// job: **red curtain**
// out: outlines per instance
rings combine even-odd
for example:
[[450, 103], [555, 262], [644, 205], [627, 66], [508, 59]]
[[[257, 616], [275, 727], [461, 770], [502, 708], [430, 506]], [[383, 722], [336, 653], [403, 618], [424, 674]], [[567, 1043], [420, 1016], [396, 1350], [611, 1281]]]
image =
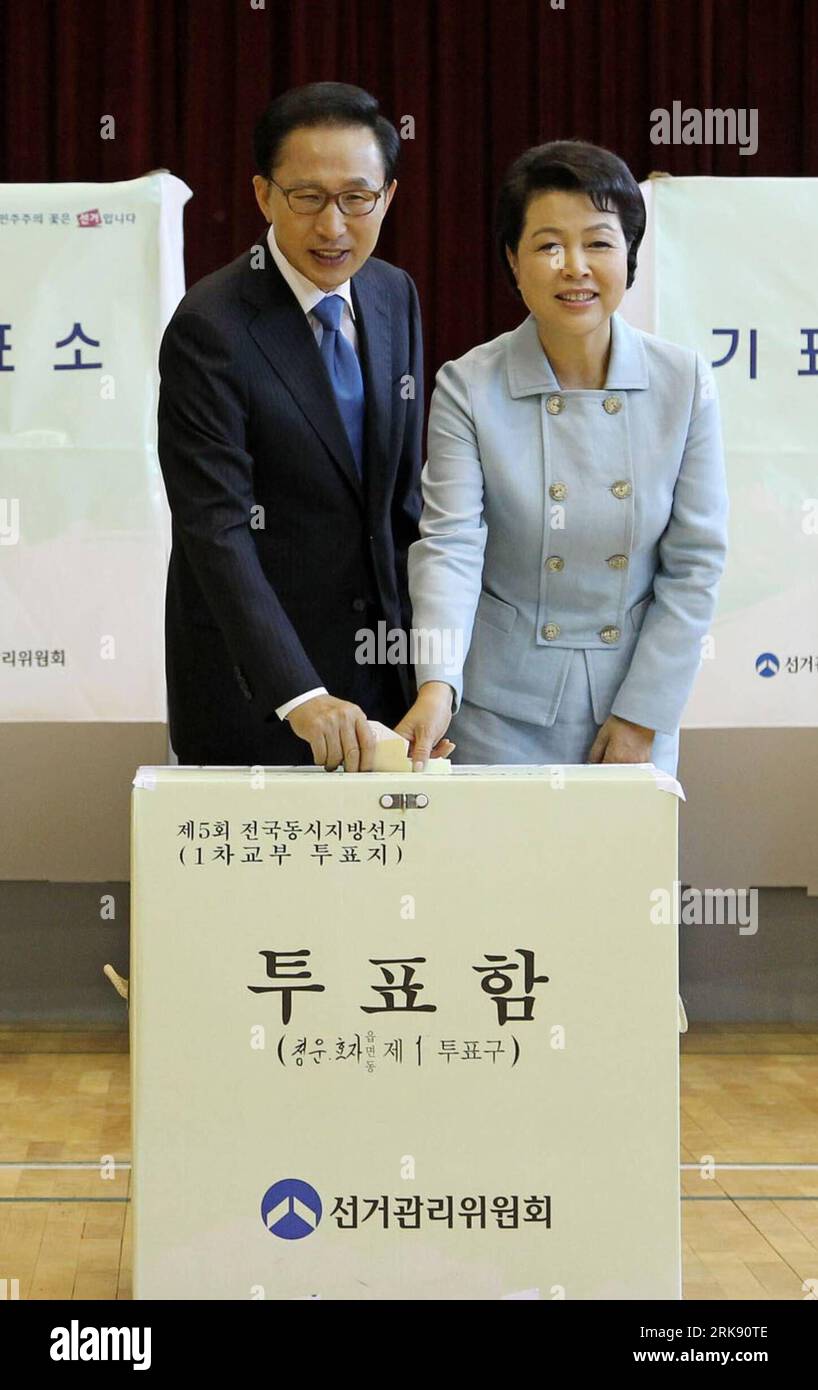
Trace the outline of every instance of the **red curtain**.
[[[566, 0], [562, 10], [545, 0], [267, 0], [263, 9], [246, 0], [9, 0], [0, 8], [1, 178], [9, 182], [129, 179], [163, 167], [185, 180], [195, 193], [185, 212], [187, 283], [191, 283], [248, 248], [262, 224], [252, 191], [251, 134], [256, 117], [272, 97], [293, 84], [329, 79], [353, 82], [374, 92], [394, 122], [413, 116], [416, 138], [403, 141], [398, 191], [381, 235], [379, 254], [405, 267], [417, 281], [425, 318], [428, 369], [519, 322], [520, 310], [501, 277], [491, 238], [493, 199], [503, 169], [522, 148], [545, 139], [578, 136], [605, 145], [626, 159], [638, 180], [657, 169], [676, 174], [818, 176], [818, 3], [814, 0]], [[657, 146], [650, 143], [650, 111], [677, 102], [696, 108], [758, 108], [759, 147], [752, 158], [729, 146]], [[116, 139], [100, 139], [100, 121], [107, 115], [116, 120]], [[814, 248], [805, 247], [804, 273], [814, 258]]]

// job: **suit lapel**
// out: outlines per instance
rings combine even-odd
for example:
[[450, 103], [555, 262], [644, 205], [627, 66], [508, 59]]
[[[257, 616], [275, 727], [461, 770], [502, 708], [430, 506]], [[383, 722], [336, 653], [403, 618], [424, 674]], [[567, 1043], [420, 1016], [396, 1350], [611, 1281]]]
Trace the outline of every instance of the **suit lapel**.
[[352, 295], [366, 402], [365, 428], [368, 502], [371, 516], [381, 515], [381, 500], [391, 492], [390, 464], [391, 460], [389, 444], [391, 432], [392, 396], [391, 364], [392, 358], [390, 318], [370, 268], [365, 264], [352, 281]]
[[[277, 268], [262, 237], [248, 256], [241, 292], [243, 297], [258, 307], [259, 312], [248, 322], [248, 331], [288, 389], [344, 476], [362, 501], [362, 490], [350, 444], [311, 328], [304, 313]], [[252, 259], [259, 256], [259, 250], [263, 251], [263, 263], [254, 270]]]

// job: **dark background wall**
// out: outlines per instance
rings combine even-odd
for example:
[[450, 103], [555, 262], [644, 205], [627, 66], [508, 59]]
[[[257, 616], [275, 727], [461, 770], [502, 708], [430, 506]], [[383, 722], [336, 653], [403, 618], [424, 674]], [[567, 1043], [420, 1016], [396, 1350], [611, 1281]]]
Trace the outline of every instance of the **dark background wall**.
[[[273, 97], [291, 85], [328, 79], [354, 82], [376, 93], [390, 118], [415, 117], [415, 140], [404, 140], [398, 192], [381, 237], [379, 253], [405, 267], [417, 282], [426, 323], [427, 377], [444, 361], [514, 325], [521, 316], [496, 264], [490, 231], [493, 198], [503, 169], [526, 146], [546, 139], [580, 137], [611, 147], [628, 162], [638, 180], [657, 169], [676, 174], [755, 176], [818, 174], [818, 4], [813, 0], [565, 0], [564, 11], [543, 0], [268, 0], [261, 10], [244, 0], [9, 0], [0, 9], [0, 181], [127, 180], [160, 166], [183, 178], [195, 193], [185, 212], [188, 284], [249, 247], [263, 225], [253, 198], [251, 138], [255, 118]], [[751, 158], [728, 146], [655, 146], [650, 143], [650, 112], [678, 100], [692, 107], [758, 108], [759, 148]], [[100, 139], [102, 115], [116, 117], [116, 140]]]

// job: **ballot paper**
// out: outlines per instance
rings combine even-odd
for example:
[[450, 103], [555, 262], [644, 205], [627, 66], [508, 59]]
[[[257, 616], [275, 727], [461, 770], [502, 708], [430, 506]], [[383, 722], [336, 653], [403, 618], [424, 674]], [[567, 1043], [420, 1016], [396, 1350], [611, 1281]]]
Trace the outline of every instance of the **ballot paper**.
[[[376, 741], [372, 771], [383, 772], [413, 772], [412, 763], [408, 755], [409, 741], [394, 730], [375, 720], [368, 721]], [[428, 759], [424, 773], [444, 774], [451, 771], [451, 760], [444, 758]]]
[[408, 756], [409, 742], [406, 738], [376, 720], [368, 720], [369, 726], [376, 741], [372, 770], [383, 772], [412, 772], [412, 765]]

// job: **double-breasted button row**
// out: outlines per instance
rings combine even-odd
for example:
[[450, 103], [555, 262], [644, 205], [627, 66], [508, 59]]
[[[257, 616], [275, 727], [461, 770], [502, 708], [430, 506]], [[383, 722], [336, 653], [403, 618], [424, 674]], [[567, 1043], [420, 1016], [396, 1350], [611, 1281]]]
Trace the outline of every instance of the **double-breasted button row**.
[[[561, 572], [565, 566], [564, 557], [554, 555], [547, 557], [544, 563], [544, 568], [550, 572]], [[628, 566], [629, 560], [628, 556], [623, 554], [616, 554], [609, 557], [606, 562], [611, 569], [620, 570], [624, 569]]]
[[[603, 641], [609, 644], [613, 644], [619, 640], [621, 636], [621, 629], [613, 625], [607, 626], [600, 630], [600, 636]], [[541, 634], [544, 639], [548, 641], [552, 641], [559, 637], [561, 630], [560, 624], [550, 622], [543, 625], [541, 629]]]
[[[546, 409], [549, 414], [556, 415], [561, 413], [566, 409], [567, 403], [565, 398], [555, 394], [547, 396], [546, 403]], [[605, 398], [601, 403], [603, 408], [607, 414], [612, 415], [618, 413], [622, 408], [622, 399], [614, 394]]]
[[[617, 499], [625, 499], [631, 496], [633, 490], [631, 482], [625, 480], [617, 480], [611, 485], [610, 490]], [[553, 483], [549, 487], [549, 495], [553, 501], [565, 501], [568, 492], [567, 485], [562, 481]]]

